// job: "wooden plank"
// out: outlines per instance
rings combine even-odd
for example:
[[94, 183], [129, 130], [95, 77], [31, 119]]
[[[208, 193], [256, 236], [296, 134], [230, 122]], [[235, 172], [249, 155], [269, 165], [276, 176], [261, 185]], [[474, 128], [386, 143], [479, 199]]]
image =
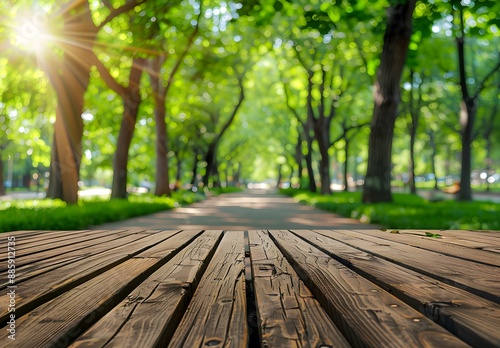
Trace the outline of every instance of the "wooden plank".
[[460, 245], [453, 243], [448, 243], [448, 237], [444, 236], [440, 238], [435, 238], [427, 237], [425, 233], [440, 234], [441, 231], [419, 231], [397, 230], [400, 233], [391, 233], [392, 230], [383, 231], [379, 230], [357, 230], [356, 232], [369, 235], [377, 238], [391, 240], [391, 241], [408, 245], [440, 253], [443, 254], [489, 265], [500, 267], [500, 257], [478, 249]]
[[[106, 238], [108, 233], [100, 233], [96, 234], [91, 231], [90, 232], [77, 235], [71, 235], [71, 238], [64, 238], [68, 236], [62, 234], [60, 238], [56, 237], [52, 241], [39, 240], [44, 243], [42, 244], [27, 248], [17, 248], [19, 255], [19, 262], [22, 262], [22, 258], [28, 258], [28, 256], [40, 254], [43, 257], [48, 254], [55, 253], [59, 253], [60, 248], [64, 248], [67, 250], [75, 250], [79, 249], [81, 245], [85, 246], [90, 243], [94, 243], [97, 244], [101, 238]], [[113, 231], [108, 234], [114, 235]]]
[[358, 347], [409, 347], [414, 346], [437, 347], [463, 347], [467, 345], [441, 327], [378, 286], [372, 283], [290, 232], [286, 231], [270, 231], [273, 240], [307, 285], [351, 344]]
[[322, 230], [320, 233], [334, 238], [356, 248], [398, 264], [415, 271], [444, 282], [451, 285], [459, 287], [496, 303], [500, 303], [500, 271], [498, 267], [480, 264], [473, 262], [410, 246], [381, 239], [357, 232], [353, 231], [341, 230], [330, 231]]
[[302, 230], [292, 231], [313, 245], [363, 276], [374, 282], [424, 314], [470, 345], [485, 348], [500, 347], [500, 334], [497, 329], [500, 325], [500, 305], [484, 299], [461, 289], [446, 284], [383, 259], [377, 257], [315, 232]]
[[10, 346], [31, 348], [53, 346], [66, 346], [119, 303], [137, 286], [167, 262], [200, 233], [193, 233], [178, 234], [175, 238], [170, 238], [162, 242], [163, 245], [169, 244], [170, 249], [164, 248], [165, 253], [159, 257], [150, 257], [137, 255], [81, 284], [33, 310], [28, 314], [16, 320], [16, 329], [21, 333]]
[[246, 347], [248, 343], [248, 332], [246, 320], [246, 302], [244, 264], [244, 235], [242, 231], [236, 232], [226, 232], [213, 258], [204, 274], [184, 316], [181, 321], [170, 342], [169, 347], [204, 347], [217, 346]]
[[[84, 259], [125, 245], [129, 243], [134, 242], [146, 237], [148, 234], [142, 234], [131, 231], [132, 235], [122, 235], [125, 237], [101, 243], [95, 246], [91, 245], [87, 247], [66, 252], [69, 248], [60, 251], [60, 253], [50, 258], [46, 258], [23, 266], [19, 266], [16, 258], [16, 282], [17, 284], [47, 272]], [[0, 278], [7, 280], [6, 271], [5, 271], [0, 274]], [[9, 283], [6, 281], [0, 285], [0, 290], [5, 288]], [[2, 274], [5, 278], [1, 278]]]
[[[120, 233], [114, 234], [107, 234], [89, 239], [80, 240], [79, 238], [75, 238], [73, 243], [68, 243], [68, 241], [64, 241], [65, 245], [59, 248], [45, 248], [38, 252], [26, 253], [25, 250], [16, 250], [16, 270], [21, 271], [23, 267], [27, 266], [34, 262], [38, 263], [41, 261], [51, 259], [55, 262], [59, 259], [67, 257], [69, 253], [78, 253], [82, 254], [92, 252], [96, 249], [100, 249], [103, 245], [107, 245], [109, 241], [114, 241], [119, 242], [118, 240], [132, 234], [137, 234], [137, 232], [131, 231]], [[7, 265], [5, 264], [0, 267], [0, 278], [2, 273], [6, 271]]]
[[[467, 231], [445, 230], [397, 230], [401, 233], [406, 234], [410, 234], [414, 233], [419, 234], [425, 234], [425, 232], [432, 232], [441, 234], [447, 242], [457, 245], [479, 249], [481, 249], [484, 247], [500, 247], [499, 243], [500, 241], [499, 233], [474, 231]], [[357, 232], [361, 232], [363, 230], [356, 230]]]
[[206, 266], [222, 236], [222, 231], [208, 231], [205, 232], [146, 280], [131, 293], [117, 306], [107, 314], [74, 342], [70, 347], [127, 347], [136, 348], [139, 341], [142, 348], [163, 346], [167, 345], [189, 302]]
[[95, 234], [94, 231], [88, 230], [82, 230], [80, 231], [76, 230], [74, 231], [56, 231], [52, 233], [39, 234], [30, 238], [26, 238], [22, 236], [16, 237], [16, 245], [18, 248], [18, 250], [23, 250], [25, 254], [29, 254], [28, 250], [36, 248], [42, 246], [48, 246], [52, 244], [64, 241], [71, 240], [78, 237], [89, 237], [94, 236], [103, 235], [107, 233], [116, 233], [113, 231], [99, 231], [99, 234]]
[[[88, 257], [71, 264], [53, 270], [30, 279], [22, 283], [22, 292], [20, 291], [16, 299], [16, 314], [19, 316], [28, 312], [37, 306], [86, 281], [97, 275], [102, 273], [144, 251], [158, 244], [167, 240], [177, 233], [169, 230], [163, 233], [155, 234], [141, 239], [111, 250], [103, 254], [99, 254]], [[8, 303], [8, 299], [5, 295], [0, 298], [0, 322], [5, 322], [8, 315], [7, 309]]]
[[351, 347], [347, 341], [318, 302], [271, 240], [267, 233], [262, 231], [249, 231], [249, 240], [254, 290], [255, 294], [261, 346], [266, 347]]

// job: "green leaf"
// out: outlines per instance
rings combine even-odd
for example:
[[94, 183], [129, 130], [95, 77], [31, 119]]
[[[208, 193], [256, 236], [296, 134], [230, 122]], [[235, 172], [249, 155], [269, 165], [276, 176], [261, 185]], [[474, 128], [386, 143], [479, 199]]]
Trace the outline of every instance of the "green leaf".
[[435, 238], [439, 238], [443, 237], [441, 235], [436, 233], [436, 234], [429, 232], [425, 232], [426, 237]]

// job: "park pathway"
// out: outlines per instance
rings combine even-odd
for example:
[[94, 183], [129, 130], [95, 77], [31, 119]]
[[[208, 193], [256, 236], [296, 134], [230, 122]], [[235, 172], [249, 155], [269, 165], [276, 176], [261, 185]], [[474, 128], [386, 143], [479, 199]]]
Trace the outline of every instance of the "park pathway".
[[93, 229], [122, 229], [137, 228], [160, 229], [207, 229], [211, 228], [229, 230], [277, 229], [374, 229], [379, 227], [374, 225], [362, 224], [357, 220], [346, 218], [308, 206], [297, 203], [291, 198], [279, 194], [273, 190], [248, 190], [240, 193], [222, 194], [188, 206], [122, 221], [94, 226]]

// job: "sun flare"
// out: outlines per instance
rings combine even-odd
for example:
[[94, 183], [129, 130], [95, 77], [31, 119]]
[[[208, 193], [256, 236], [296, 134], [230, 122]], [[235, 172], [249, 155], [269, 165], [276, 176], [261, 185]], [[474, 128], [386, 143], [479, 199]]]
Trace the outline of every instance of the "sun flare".
[[40, 20], [35, 14], [30, 16], [25, 16], [18, 21], [18, 25], [15, 29], [15, 36], [14, 41], [17, 46], [23, 50], [39, 52], [51, 41], [51, 35], [48, 29], [46, 20]]

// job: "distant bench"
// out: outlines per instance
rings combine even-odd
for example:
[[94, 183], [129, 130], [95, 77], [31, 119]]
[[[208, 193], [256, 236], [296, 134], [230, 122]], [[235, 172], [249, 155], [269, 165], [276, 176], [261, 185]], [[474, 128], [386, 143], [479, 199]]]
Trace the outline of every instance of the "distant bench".
[[461, 187], [459, 182], [456, 182], [450, 186], [448, 186], [442, 189], [443, 192], [451, 194], [458, 194], [460, 191]]
[[[418, 346], [435, 347], [500, 347], [500, 233], [460, 231], [351, 230], [329, 231], [207, 231], [107, 230], [103, 231], [29, 231], [4, 234], [1, 247], [6, 250], [7, 237], [15, 237], [16, 263], [15, 341], [8, 340], [9, 330], [3, 329], [2, 346], [29, 347], [42, 346], [101, 347], [108, 344], [120, 347], [220, 347], [224, 346], [245, 347], [414, 347]], [[6, 325], [10, 317], [8, 295], [0, 297], [1, 324]], [[0, 264], [3, 294], [7, 294], [7, 263], [4, 257]]]

